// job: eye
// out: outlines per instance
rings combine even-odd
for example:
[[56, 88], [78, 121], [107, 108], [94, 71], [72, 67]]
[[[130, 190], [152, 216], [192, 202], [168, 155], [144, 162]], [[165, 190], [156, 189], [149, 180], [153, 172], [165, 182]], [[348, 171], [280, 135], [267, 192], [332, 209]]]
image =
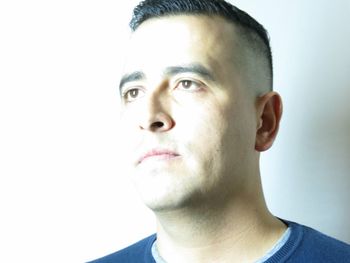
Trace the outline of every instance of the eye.
[[191, 80], [182, 80], [178, 82], [177, 88], [179, 88], [183, 90], [194, 91], [198, 90], [201, 86], [201, 83]]
[[132, 88], [124, 92], [122, 96], [125, 102], [130, 102], [134, 101], [142, 96], [144, 92], [139, 88]]

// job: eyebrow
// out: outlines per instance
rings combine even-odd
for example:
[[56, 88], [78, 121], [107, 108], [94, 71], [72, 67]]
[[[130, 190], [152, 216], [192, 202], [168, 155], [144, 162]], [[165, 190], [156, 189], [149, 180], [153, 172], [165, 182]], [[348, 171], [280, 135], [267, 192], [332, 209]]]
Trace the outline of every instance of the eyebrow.
[[146, 77], [144, 73], [140, 71], [136, 71], [129, 74], [125, 74], [122, 78], [119, 85], [120, 94], [121, 94], [122, 88], [126, 83], [141, 80], [146, 78], [144, 77]]
[[208, 80], [214, 81], [214, 77], [212, 74], [207, 68], [200, 64], [196, 63], [193, 64], [184, 65], [178, 66], [174, 66], [166, 68], [164, 72], [164, 75], [169, 76], [171, 76], [183, 73], [194, 73]]
[[[199, 75], [207, 80], [212, 81], [214, 81], [214, 77], [212, 73], [205, 67], [202, 65], [198, 63], [191, 63], [193, 64], [189, 64], [177, 66], [172, 66], [168, 67], [164, 70], [162, 75], [165, 76], [172, 76], [183, 73], [193, 73]], [[121, 79], [119, 86], [120, 95], [121, 93], [122, 95], [122, 88], [126, 83], [134, 81], [142, 80], [146, 78], [146, 74], [141, 71], [136, 71], [129, 74], [125, 74]]]

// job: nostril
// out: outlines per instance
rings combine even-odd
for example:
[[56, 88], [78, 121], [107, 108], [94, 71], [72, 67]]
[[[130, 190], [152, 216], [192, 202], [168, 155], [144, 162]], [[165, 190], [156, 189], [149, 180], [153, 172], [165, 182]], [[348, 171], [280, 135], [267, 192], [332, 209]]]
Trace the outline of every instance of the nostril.
[[164, 123], [160, 121], [156, 121], [158, 122], [154, 122], [151, 124], [151, 128], [155, 129], [160, 128], [162, 128], [164, 125]]
[[170, 116], [170, 115], [161, 112], [159, 113], [153, 115], [155, 116], [148, 116], [148, 118], [140, 122], [139, 128], [142, 130], [147, 130], [153, 132], [165, 132], [173, 128], [175, 124], [173, 120]]

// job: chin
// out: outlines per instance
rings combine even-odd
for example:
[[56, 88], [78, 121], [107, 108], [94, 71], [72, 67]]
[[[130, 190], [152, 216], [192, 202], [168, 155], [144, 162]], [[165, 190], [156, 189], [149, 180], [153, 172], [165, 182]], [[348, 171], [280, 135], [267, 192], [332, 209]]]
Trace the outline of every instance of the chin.
[[144, 201], [145, 205], [151, 210], [155, 213], [164, 213], [183, 209], [187, 208], [191, 206], [191, 199], [187, 199], [186, 198], [182, 199], [174, 200], [175, 199], [167, 200], [163, 199], [159, 200], [153, 200], [149, 201], [149, 200]]
[[165, 165], [164, 166], [160, 165], [157, 167], [151, 166], [143, 166], [142, 169], [135, 169], [132, 178], [137, 191], [146, 206], [155, 212], [159, 212], [170, 211], [187, 207], [191, 205], [199, 194], [204, 185], [202, 176], [190, 169], [184, 164], [181, 163], [176, 165], [172, 164], [171, 166]]
[[194, 190], [184, 186], [187, 184], [176, 184], [172, 183], [160, 184], [155, 185], [138, 185], [137, 189], [144, 204], [150, 209], [155, 212], [162, 212], [171, 211], [183, 208], [189, 205], [194, 195]]
[[146, 200], [145, 204], [147, 207], [155, 213], [169, 212], [183, 208], [183, 204], [182, 206], [181, 203], [168, 202], [164, 202], [164, 200], [160, 200], [162, 201], [151, 202], [147, 202]]

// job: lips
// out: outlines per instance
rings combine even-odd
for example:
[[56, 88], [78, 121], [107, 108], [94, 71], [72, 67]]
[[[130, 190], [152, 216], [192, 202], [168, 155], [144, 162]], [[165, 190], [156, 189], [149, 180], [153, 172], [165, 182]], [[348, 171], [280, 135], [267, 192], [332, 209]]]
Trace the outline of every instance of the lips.
[[162, 160], [168, 160], [180, 156], [179, 154], [174, 151], [166, 149], [152, 149], [144, 154], [139, 158], [138, 163], [139, 164], [147, 160], [153, 159]]

